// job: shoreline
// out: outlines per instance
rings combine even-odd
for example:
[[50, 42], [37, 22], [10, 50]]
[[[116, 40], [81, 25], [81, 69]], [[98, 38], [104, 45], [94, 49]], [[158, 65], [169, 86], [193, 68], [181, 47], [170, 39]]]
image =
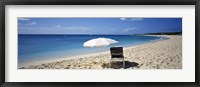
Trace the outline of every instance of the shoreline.
[[[56, 62], [65, 60], [69, 60], [78, 59], [82, 57], [86, 57], [93, 56], [101, 54], [110, 53], [110, 51], [104, 51], [102, 52], [97, 52], [84, 54], [73, 56], [65, 57], [57, 58], [53, 58], [49, 60], [44, 60], [32, 62], [29, 62], [24, 64], [18, 65], [18, 68], [22, 67], [26, 67], [29, 66], [42, 64], [47, 63]], [[155, 42], [170, 39], [165, 36], [164, 37], [166, 39], [159, 39], [155, 40], [145, 43], [137, 45], [130, 46], [126, 47], [123, 47], [124, 50], [130, 48], [134, 48], [138, 46], [140, 46], [146, 44], [154, 43]], [[162, 35], [143, 35], [146, 36], [153, 36], [162, 37], [164, 36]]]
[[[103, 52], [93, 53], [81, 55], [70, 57], [56, 59], [52, 59], [44, 62], [44, 61], [36, 63], [34, 63], [27, 65], [23, 65], [19, 66], [18, 64], [18, 69], [86, 69], [90, 68], [95, 69], [105, 69], [107, 68], [102, 68], [103, 64], [106, 66], [105, 63], [108, 63], [110, 58], [110, 51], [105, 51]], [[163, 39], [150, 42], [134, 46], [126, 47], [124, 47], [124, 51], [125, 51], [124, 55], [128, 53], [127, 49], [128, 50], [140, 48], [145, 48], [146, 45], [152, 45], [158, 43], [160, 43], [164, 41], [169, 41], [174, 38], [171, 37], [181, 37], [182, 40], [182, 36], [172, 35], [147, 35], [150, 36], [154, 36], [165, 37], [169, 39]], [[90, 65], [93, 65], [89, 63], [94, 63], [94, 65], [98, 65], [98, 66], [97, 68], [93, 66]], [[139, 67], [143, 65], [139, 62], [137, 62]], [[85, 63], [87, 60], [89, 64]], [[85, 66], [87, 67], [82, 67], [81, 65]], [[182, 55], [181, 53], [181, 57], [182, 59]], [[130, 53], [132, 51], [128, 52]], [[99, 61], [101, 63], [99, 64]], [[65, 65], [62, 64], [64, 63]], [[182, 42], [181, 43], [182, 45]], [[102, 58], [99, 58], [100, 57]], [[182, 68], [182, 65], [181, 66]], [[71, 67], [72, 66], [74, 67]]]

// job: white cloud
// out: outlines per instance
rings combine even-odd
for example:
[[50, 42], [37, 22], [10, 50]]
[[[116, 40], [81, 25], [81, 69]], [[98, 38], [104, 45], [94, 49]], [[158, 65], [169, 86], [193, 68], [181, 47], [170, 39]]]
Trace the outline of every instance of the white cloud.
[[138, 30], [138, 28], [126, 28], [128, 29], [124, 29], [123, 32], [128, 32], [136, 30]]
[[144, 19], [142, 18], [120, 18], [120, 20], [125, 21], [142, 21]]
[[35, 22], [32, 22], [28, 23], [18, 23], [18, 25], [22, 25], [27, 26], [34, 25], [38, 24]]
[[35, 25], [37, 23], [35, 22], [31, 22], [31, 23], [27, 25]]
[[120, 18], [120, 20], [124, 21], [128, 18]]
[[60, 28], [61, 26], [62, 25], [57, 25], [54, 27]]
[[130, 20], [135, 21], [140, 21], [144, 19], [142, 18], [133, 18]]
[[73, 27], [61, 27], [61, 29], [72, 30], [79, 30], [84, 31], [92, 29], [93, 28], [85, 27], [75, 27], [71, 26]]
[[27, 21], [31, 19], [28, 18], [18, 18], [18, 20]]

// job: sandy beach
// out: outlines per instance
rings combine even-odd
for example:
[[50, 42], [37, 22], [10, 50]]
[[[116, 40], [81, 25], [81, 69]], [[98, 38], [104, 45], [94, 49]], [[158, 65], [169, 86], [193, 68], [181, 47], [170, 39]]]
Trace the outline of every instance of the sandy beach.
[[[182, 36], [174, 35], [168, 35], [163, 37], [168, 37], [169, 39], [158, 41], [153, 42], [136, 46], [124, 48], [125, 64], [125, 69], [178, 69], [182, 69]], [[69, 58], [64, 58], [57, 60], [55, 60], [39, 64], [40, 63], [29, 65], [19, 67], [19, 69], [124, 69], [124, 68], [121, 67], [121, 62], [113, 62], [111, 68], [109, 66], [109, 64], [111, 57], [109, 50], [108, 52], [104, 52], [91, 54], [78, 56]]]

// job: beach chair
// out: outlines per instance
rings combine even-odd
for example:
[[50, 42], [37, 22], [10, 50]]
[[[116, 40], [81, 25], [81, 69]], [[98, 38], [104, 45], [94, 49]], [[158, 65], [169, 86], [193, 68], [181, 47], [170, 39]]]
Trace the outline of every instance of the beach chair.
[[123, 47], [111, 47], [110, 49], [111, 55], [111, 59], [109, 65], [110, 68], [111, 66], [111, 62], [112, 64], [113, 60], [122, 60], [124, 69], [125, 67], [125, 63], [124, 58], [125, 58], [123, 54]]

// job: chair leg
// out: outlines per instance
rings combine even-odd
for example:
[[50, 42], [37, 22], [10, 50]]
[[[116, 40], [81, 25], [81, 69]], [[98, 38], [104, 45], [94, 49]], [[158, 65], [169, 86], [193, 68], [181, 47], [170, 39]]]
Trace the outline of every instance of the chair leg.
[[109, 69], [111, 66], [111, 59], [109, 63]]
[[109, 69], [110, 67], [110, 61], [109, 63]]
[[123, 66], [125, 69], [125, 62], [123, 58]]

